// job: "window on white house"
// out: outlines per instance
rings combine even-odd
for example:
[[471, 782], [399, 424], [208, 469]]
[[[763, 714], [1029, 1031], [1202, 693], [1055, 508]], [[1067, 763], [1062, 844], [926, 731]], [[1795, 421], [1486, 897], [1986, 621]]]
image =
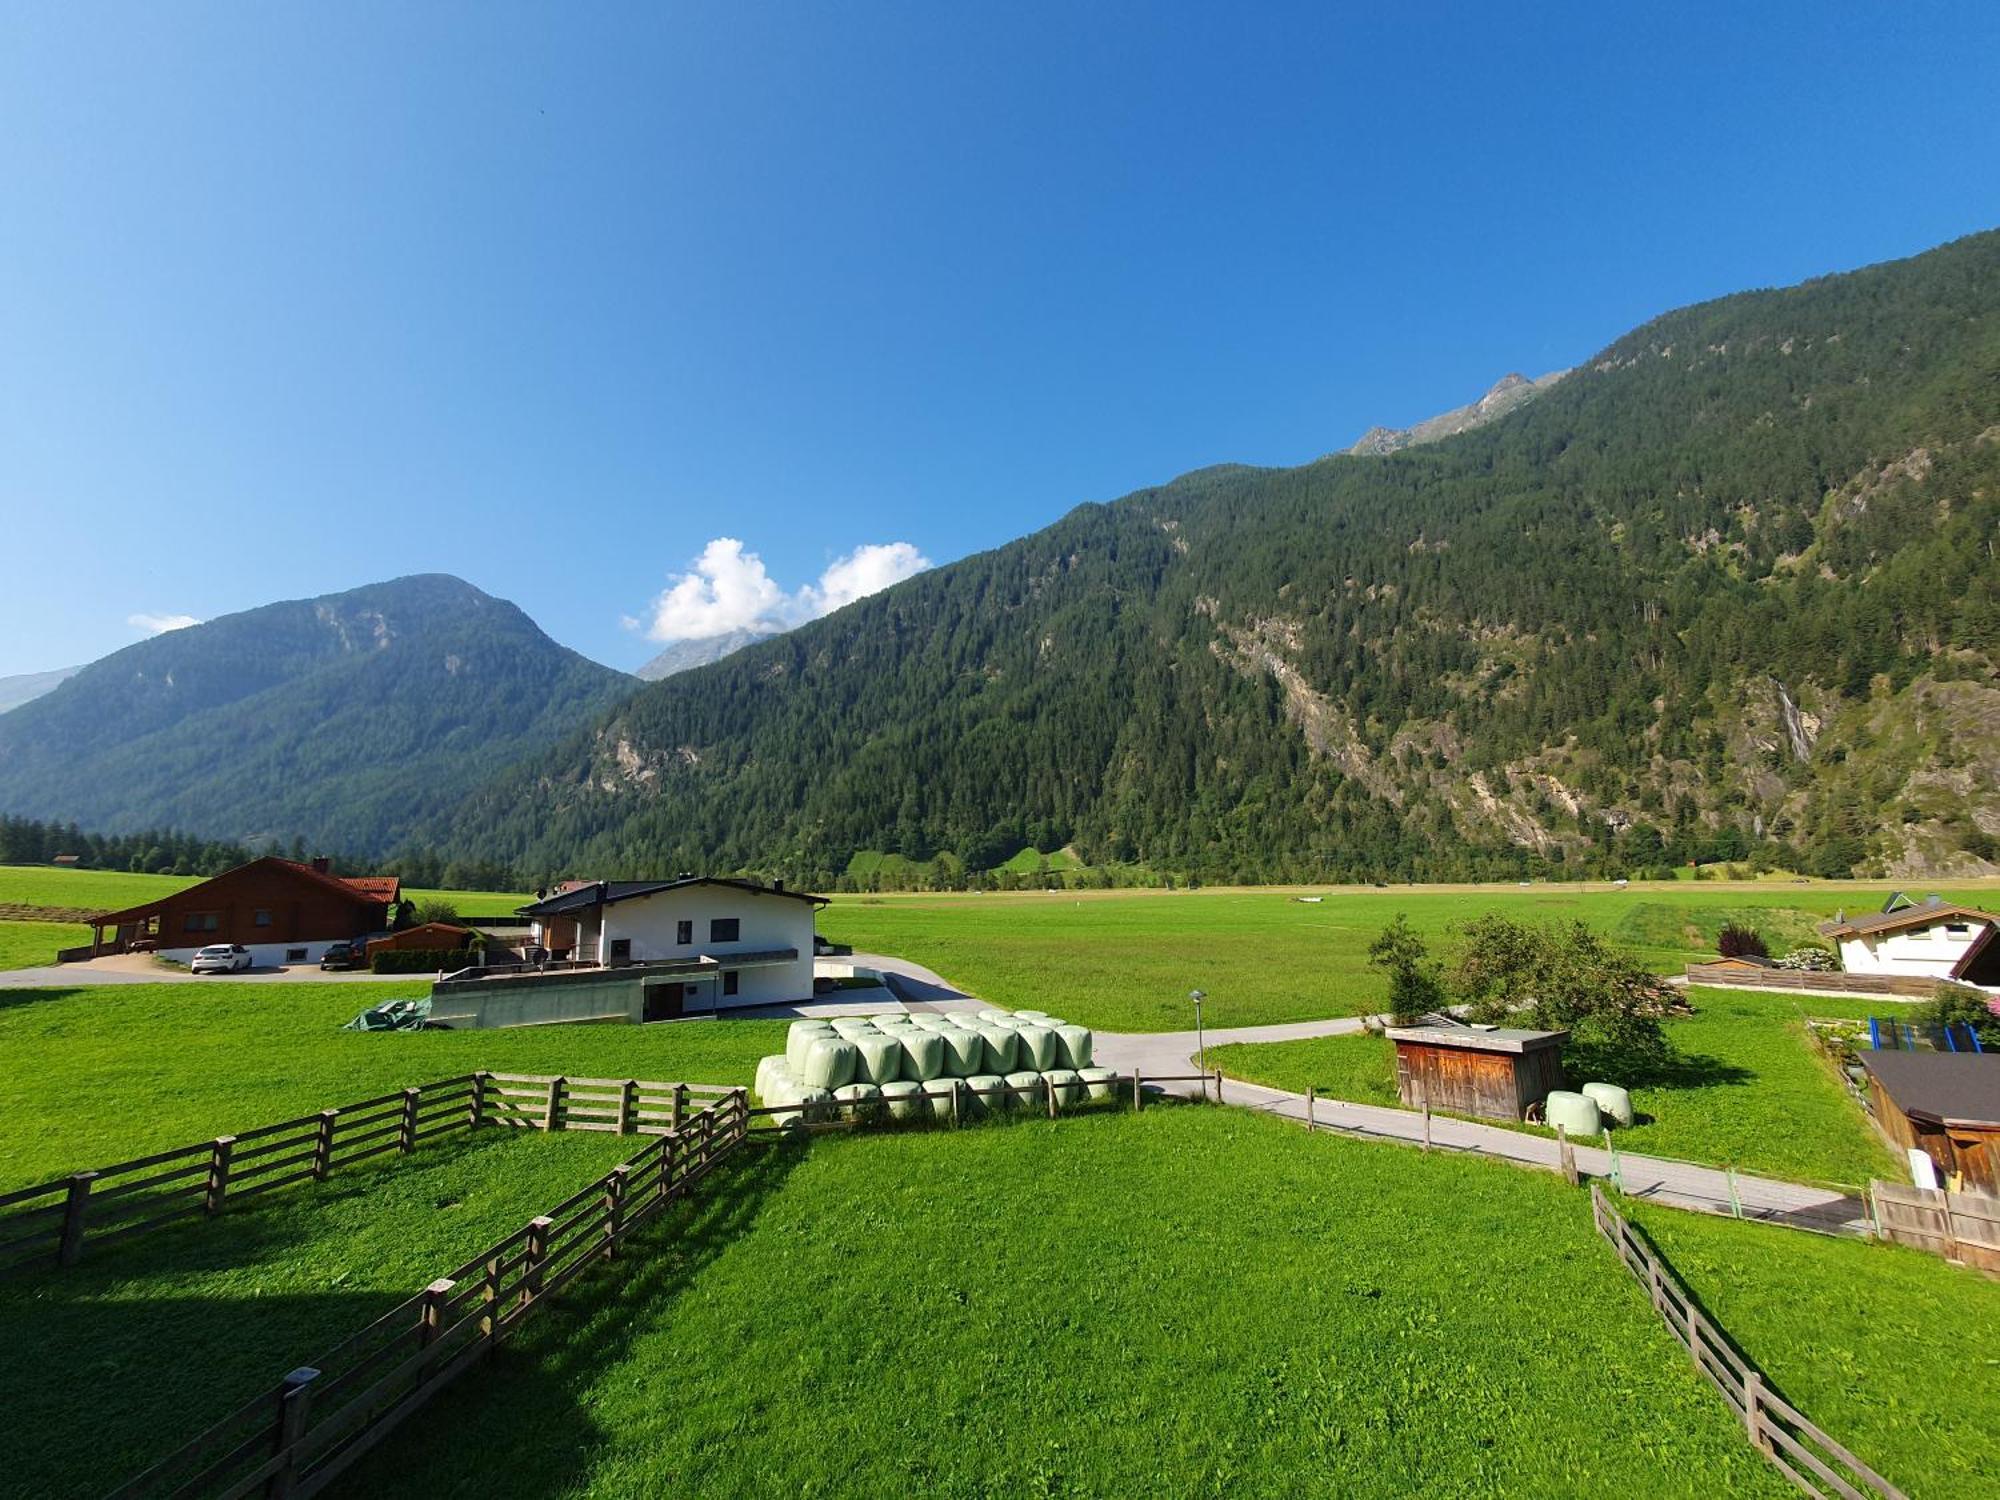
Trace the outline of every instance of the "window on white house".
[[739, 976], [736, 971], [724, 971], [722, 975], [722, 993], [725, 997], [738, 995]]
[[676, 922], [676, 945], [690, 945], [694, 942], [693, 933], [694, 925], [692, 919], [683, 919]]
[[612, 939], [610, 946], [610, 956], [613, 961], [629, 960], [631, 955], [631, 940], [628, 938]]
[[734, 918], [712, 919], [710, 926], [710, 942], [715, 943], [731, 943], [739, 941], [740, 919]]

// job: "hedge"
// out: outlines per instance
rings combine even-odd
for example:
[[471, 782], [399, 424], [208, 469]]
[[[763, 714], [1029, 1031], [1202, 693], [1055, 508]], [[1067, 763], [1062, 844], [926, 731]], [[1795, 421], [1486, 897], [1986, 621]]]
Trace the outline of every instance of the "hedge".
[[375, 953], [370, 960], [371, 971], [376, 974], [402, 974], [444, 971], [449, 972], [470, 966], [478, 961], [478, 955], [471, 950], [410, 949], [406, 950], [392, 950]]

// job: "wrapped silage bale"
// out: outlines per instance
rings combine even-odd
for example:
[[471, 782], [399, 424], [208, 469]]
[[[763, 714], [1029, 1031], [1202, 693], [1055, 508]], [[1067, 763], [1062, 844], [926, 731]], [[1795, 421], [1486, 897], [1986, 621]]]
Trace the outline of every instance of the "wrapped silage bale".
[[851, 1040], [858, 1036], [875, 1034], [878, 1028], [872, 1020], [865, 1018], [841, 1018], [831, 1022], [835, 1035]]
[[924, 1013], [911, 1017], [914, 1028], [922, 1031], [936, 1033], [948, 1028], [950, 1024], [942, 1015]]
[[1004, 1078], [997, 1075], [981, 1073], [970, 1077], [963, 1081], [965, 1091], [962, 1102], [970, 1113], [991, 1112], [1004, 1106], [1000, 1094], [989, 1092], [1003, 1087]]
[[[1041, 1076], [1038, 1072], [1022, 1070], [1008, 1073], [1003, 1082], [1013, 1091], [1001, 1097], [1005, 1107], [1031, 1107], [1038, 1102], [1041, 1086]], [[1026, 1089], [1033, 1092], [1018, 1092]]]
[[1597, 1103], [1582, 1093], [1566, 1091], [1553, 1091], [1545, 1098], [1544, 1109], [1546, 1122], [1552, 1128], [1562, 1126], [1571, 1137], [1597, 1135], [1603, 1127]]
[[921, 1107], [921, 1101], [915, 1097], [924, 1085], [908, 1079], [880, 1085], [880, 1094], [891, 1119], [904, 1120], [916, 1118]]
[[942, 1074], [922, 1085], [924, 1093], [923, 1105], [932, 1115], [941, 1120], [950, 1120], [953, 1116], [953, 1097], [962, 1080], [948, 1075]]
[[1020, 1009], [1014, 1012], [1015, 1017], [1024, 1022], [1031, 1022], [1039, 1025], [1045, 1021], [1047, 1013], [1039, 1010]]
[[1582, 1085], [1580, 1092], [1598, 1106], [1601, 1114], [1618, 1128], [1630, 1128], [1635, 1122], [1635, 1113], [1630, 1094], [1625, 1088], [1607, 1083], [1589, 1082]]
[[958, 1028], [953, 1028], [942, 1035], [947, 1055], [945, 1072], [956, 1077], [968, 1077], [986, 1070], [986, 1043], [979, 1033]]
[[832, 1027], [826, 1023], [814, 1021], [794, 1022], [787, 1031], [786, 1059], [794, 1075], [802, 1073], [807, 1052], [814, 1041], [835, 1036]]
[[754, 1091], [760, 1099], [771, 1102], [773, 1084], [780, 1079], [791, 1083], [792, 1077], [789, 1065], [782, 1054], [774, 1054], [760, 1059], [755, 1076]]
[[1018, 1033], [1000, 1026], [987, 1026], [980, 1033], [984, 1049], [984, 1071], [1003, 1075], [1015, 1070], [1019, 1051]]
[[1039, 1026], [1029, 1026], [1018, 1031], [1019, 1059], [1023, 1067], [1039, 1073], [1047, 1071], [1059, 1065], [1058, 1043], [1055, 1033]]
[[1057, 1038], [1059, 1055], [1062, 1066], [1076, 1070], [1092, 1066], [1093, 1037], [1089, 1029], [1079, 1026], [1065, 1024], [1054, 1028]]
[[1043, 1073], [1044, 1083], [1053, 1089], [1058, 1107], [1069, 1107], [1083, 1103], [1088, 1094], [1078, 1071], [1059, 1067]]
[[843, 1107], [843, 1112], [857, 1119], [866, 1119], [875, 1117], [881, 1110], [881, 1095], [878, 1087], [868, 1083], [851, 1083], [833, 1091], [834, 1100]]
[[904, 1078], [919, 1082], [925, 1082], [938, 1077], [945, 1069], [946, 1040], [932, 1031], [914, 1029], [899, 1039], [903, 1050], [902, 1074]]
[[1087, 1066], [1077, 1070], [1079, 1076], [1087, 1088], [1089, 1098], [1095, 1101], [1109, 1100], [1115, 1096], [1120, 1075], [1114, 1069], [1092, 1066]]
[[1003, 1021], [1008, 1018], [1008, 1012], [994, 1008], [986, 1008], [977, 1012], [977, 1019], [988, 1023]]
[[855, 1043], [836, 1037], [814, 1039], [807, 1053], [804, 1066], [796, 1071], [800, 1083], [806, 1087], [831, 1090], [853, 1081], [860, 1056]]
[[886, 1033], [856, 1038], [854, 1044], [857, 1051], [856, 1081], [876, 1085], [896, 1081], [902, 1076], [904, 1053], [903, 1043], [899, 1036]]
[[1046, 1029], [1053, 1030], [1058, 1030], [1070, 1024], [1063, 1018], [1051, 1016], [1044, 1016], [1037, 1019], [1036, 1024]]

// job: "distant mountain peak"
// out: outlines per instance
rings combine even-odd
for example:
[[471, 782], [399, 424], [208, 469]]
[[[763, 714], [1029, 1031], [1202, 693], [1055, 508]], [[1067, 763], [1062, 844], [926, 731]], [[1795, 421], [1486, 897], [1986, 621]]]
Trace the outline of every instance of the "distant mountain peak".
[[771, 638], [771, 633], [740, 629], [716, 636], [672, 642], [633, 674], [645, 681], [658, 681], [720, 660], [753, 643]]
[[1516, 371], [1505, 374], [1477, 400], [1402, 429], [1373, 426], [1344, 453], [1351, 455], [1381, 455], [1440, 440], [1481, 427], [1521, 407], [1568, 374], [1567, 370], [1558, 370], [1533, 380]]

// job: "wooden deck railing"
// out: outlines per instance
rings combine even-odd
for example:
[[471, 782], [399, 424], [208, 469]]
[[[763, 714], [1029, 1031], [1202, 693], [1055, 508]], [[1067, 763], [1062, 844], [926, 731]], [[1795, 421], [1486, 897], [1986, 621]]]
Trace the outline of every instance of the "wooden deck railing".
[[714, 1170], [747, 1137], [748, 1095], [739, 1087], [663, 1132], [625, 1162], [444, 1275], [316, 1360], [290, 1371], [277, 1384], [112, 1492], [111, 1500], [262, 1495], [302, 1500], [319, 1492], [459, 1375], [475, 1365], [539, 1306], [593, 1266], [614, 1259], [618, 1244]]
[[0, 1271], [45, 1264], [73, 1265], [89, 1247], [140, 1234], [198, 1214], [217, 1215], [228, 1204], [311, 1180], [389, 1153], [406, 1153], [439, 1136], [484, 1125], [664, 1134], [683, 1122], [693, 1097], [727, 1095], [721, 1086], [478, 1072], [447, 1078], [272, 1124], [81, 1172], [0, 1195]]
[[1809, 1495], [1857, 1500], [1872, 1496], [1904, 1500], [1903, 1493], [1769, 1389], [1762, 1374], [1705, 1315], [1662, 1257], [1612, 1206], [1601, 1188], [1592, 1184], [1590, 1198], [1594, 1225], [1648, 1291], [1653, 1306], [1676, 1339], [1688, 1350], [1696, 1370], [1719, 1390], [1743, 1425], [1749, 1441], [1797, 1487]]
[[1938, 980], [1907, 976], [1783, 970], [1778, 968], [1745, 969], [1719, 965], [1693, 963], [1686, 965], [1686, 976], [1690, 984], [1828, 992], [1853, 992], [1928, 999], [1936, 989]]

